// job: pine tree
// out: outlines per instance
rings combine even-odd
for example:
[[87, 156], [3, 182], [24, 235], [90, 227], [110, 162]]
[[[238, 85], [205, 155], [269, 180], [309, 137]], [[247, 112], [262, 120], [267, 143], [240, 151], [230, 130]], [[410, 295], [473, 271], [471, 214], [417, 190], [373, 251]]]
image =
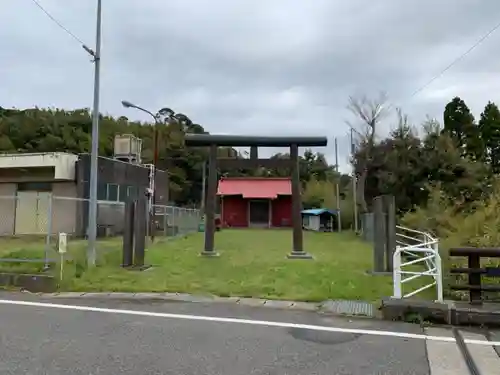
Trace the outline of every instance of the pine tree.
[[470, 157], [475, 160], [478, 160], [482, 158], [482, 147], [479, 129], [475, 123], [474, 117], [466, 104], [461, 98], [455, 97], [446, 105], [444, 113], [444, 132], [448, 134], [454, 141], [462, 156], [463, 157]]
[[495, 103], [489, 102], [488, 103], [481, 114], [479, 126], [482, 142], [484, 146], [486, 163], [489, 163], [494, 173], [500, 173], [500, 111], [498, 107]]

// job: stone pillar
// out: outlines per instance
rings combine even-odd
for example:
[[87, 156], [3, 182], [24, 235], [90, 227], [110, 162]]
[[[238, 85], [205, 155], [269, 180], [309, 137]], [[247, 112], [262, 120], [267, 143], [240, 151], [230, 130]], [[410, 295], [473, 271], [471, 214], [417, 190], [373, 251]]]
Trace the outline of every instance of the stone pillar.
[[393, 272], [393, 257], [396, 247], [396, 212], [395, 197], [391, 195], [383, 195], [383, 206], [385, 214], [386, 223], [386, 238], [385, 261], [385, 272]]
[[379, 273], [384, 272], [384, 260], [386, 249], [386, 223], [385, 214], [384, 214], [382, 197], [375, 197], [373, 201], [374, 219], [374, 240], [373, 263], [373, 273]]
[[287, 257], [291, 259], [312, 259], [312, 256], [304, 251], [303, 244], [303, 233], [302, 228], [301, 205], [300, 177], [298, 151], [298, 144], [293, 144], [290, 148], [290, 157], [292, 165], [291, 177], [292, 191], [292, 215], [293, 237], [293, 247], [292, 251]]

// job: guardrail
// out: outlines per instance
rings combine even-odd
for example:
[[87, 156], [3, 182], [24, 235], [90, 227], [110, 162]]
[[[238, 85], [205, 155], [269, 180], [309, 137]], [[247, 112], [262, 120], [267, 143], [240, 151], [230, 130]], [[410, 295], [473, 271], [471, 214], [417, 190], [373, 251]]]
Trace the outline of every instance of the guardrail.
[[465, 290], [469, 292], [469, 300], [471, 304], [482, 304], [484, 300], [483, 292], [500, 292], [500, 284], [483, 284], [482, 280], [482, 276], [490, 277], [493, 278], [500, 277], [500, 265], [496, 267], [481, 267], [481, 258], [500, 258], [500, 248], [481, 248], [466, 247], [462, 248], [452, 248], [449, 253], [450, 257], [468, 257], [468, 267], [462, 267], [452, 268], [450, 271], [451, 274], [468, 274], [468, 284], [462, 285], [452, 285], [449, 287], [453, 290]]
[[[428, 233], [400, 226], [396, 226], [396, 250], [393, 256], [393, 298], [399, 299], [412, 297], [421, 292], [435, 286], [437, 295], [437, 301], [443, 301], [442, 264], [438, 246], [440, 241]], [[404, 285], [412, 281], [423, 277], [432, 278], [429, 283], [417, 289], [407, 293], [402, 292]], [[423, 270], [418, 269], [423, 267]]]

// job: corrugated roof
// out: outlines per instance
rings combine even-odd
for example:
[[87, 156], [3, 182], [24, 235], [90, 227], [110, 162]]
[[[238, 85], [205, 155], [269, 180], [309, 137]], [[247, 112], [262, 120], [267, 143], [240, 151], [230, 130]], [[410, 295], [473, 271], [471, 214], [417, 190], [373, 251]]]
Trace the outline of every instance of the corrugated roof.
[[230, 195], [241, 195], [245, 198], [250, 199], [250, 198], [259, 199], [274, 199], [281, 195], [291, 195], [291, 180], [286, 178], [222, 178], [219, 182], [217, 195], [227, 196]]
[[312, 215], [317, 216], [326, 213], [328, 213], [332, 215], [336, 215], [338, 211], [339, 210], [332, 210], [324, 208], [319, 208], [317, 209], [312, 209], [302, 210], [301, 213], [307, 215]]

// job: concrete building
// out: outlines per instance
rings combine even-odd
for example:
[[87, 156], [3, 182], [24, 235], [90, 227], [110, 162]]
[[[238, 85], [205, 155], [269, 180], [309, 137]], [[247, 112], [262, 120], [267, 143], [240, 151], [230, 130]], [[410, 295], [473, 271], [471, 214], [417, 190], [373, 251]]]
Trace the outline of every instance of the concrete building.
[[[90, 170], [90, 155], [86, 154], [76, 155], [68, 153], [58, 152], [54, 153], [8, 154], [0, 155], [0, 236], [43, 234], [64, 232], [80, 236], [85, 235], [87, 226]], [[123, 202], [139, 194], [143, 194], [151, 184], [151, 167], [110, 158], [98, 157], [98, 225], [100, 230], [120, 231], [123, 219]], [[156, 178], [157, 204], [165, 204], [168, 200], [168, 174], [163, 171], [157, 171]]]

